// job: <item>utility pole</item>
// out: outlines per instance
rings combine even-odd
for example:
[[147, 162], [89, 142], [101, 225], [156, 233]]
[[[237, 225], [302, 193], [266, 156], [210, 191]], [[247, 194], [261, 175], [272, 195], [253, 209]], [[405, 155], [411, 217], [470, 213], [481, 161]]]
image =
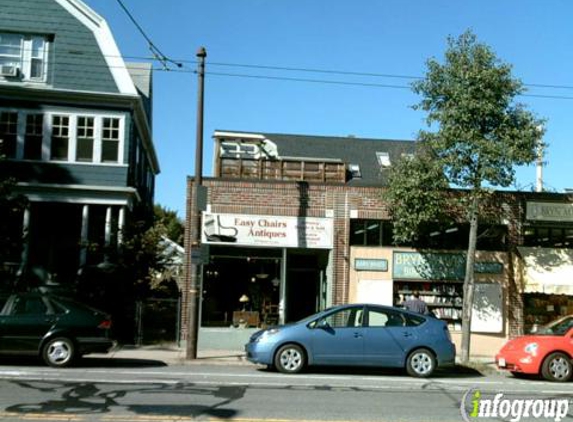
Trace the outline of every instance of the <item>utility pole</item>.
[[187, 255], [191, 261], [189, 266], [190, 270], [188, 298], [188, 312], [187, 329], [186, 352], [186, 359], [191, 360], [197, 358], [198, 331], [200, 318], [199, 317], [201, 293], [201, 271], [202, 265], [200, 261], [201, 221], [201, 212], [199, 204], [202, 181], [203, 130], [204, 88], [205, 60], [207, 54], [204, 47], [200, 47], [196, 55], [198, 59], [198, 91], [197, 114], [196, 146], [195, 157], [195, 174], [193, 182], [193, 197], [190, 224], [191, 235], [190, 244], [190, 250]]

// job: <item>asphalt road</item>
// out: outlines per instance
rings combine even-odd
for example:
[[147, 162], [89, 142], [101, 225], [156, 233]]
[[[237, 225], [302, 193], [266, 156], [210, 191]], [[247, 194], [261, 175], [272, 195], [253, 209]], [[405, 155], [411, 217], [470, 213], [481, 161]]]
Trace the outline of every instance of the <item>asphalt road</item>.
[[[558, 398], [571, 404], [568, 415], [561, 420], [573, 420], [573, 383], [558, 384], [535, 380], [523, 380], [495, 373], [485, 375], [467, 368], [438, 373], [430, 379], [417, 379], [409, 377], [400, 371], [382, 371], [347, 369], [327, 369], [313, 370], [301, 375], [285, 375], [268, 371], [253, 365], [215, 365], [211, 364], [167, 365], [160, 362], [126, 359], [102, 360], [86, 358], [79, 367], [64, 369], [47, 368], [36, 362], [0, 362], [0, 421], [126, 421], [143, 422], [204, 420], [209, 421], [281, 422], [348, 421], [391, 421], [432, 422], [463, 421], [460, 405], [464, 401], [466, 412], [476, 390], [484, 397], [502, 393], [509, 399], [537, 398], [544, 399]], [[502, 420], [502, 418], [481, 418], [485, 420]], [[541, 420], [523, 417], [519, 420]]]

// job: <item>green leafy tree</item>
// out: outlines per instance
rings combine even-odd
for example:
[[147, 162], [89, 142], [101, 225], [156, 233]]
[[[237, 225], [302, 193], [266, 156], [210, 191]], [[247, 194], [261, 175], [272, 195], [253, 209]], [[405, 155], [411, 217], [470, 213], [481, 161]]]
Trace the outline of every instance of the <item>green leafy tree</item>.
[[393, 217], [394, 233], [394, 242], [400, 244], [419, 243], [425, 225], [429, 222], [439, 222], [447, 219], [444, 206], [445, 197], [444, 193], [448, 188], [448, 184], [442, 170], [428, 151], [419, 150], [417, 155], [399, 161], [392, 169], [389, 175], [389, 184], [391, 188], [386, 193]]
[[[22, 213], [28, 202], [25, 196], [17, 194], [16, 189], [16, 179], [9, 176], [3, 164], [6, 156], [2, 153], [3, 148], [1, 138], [0, 141], [0, 273], [7, 269], [6, 263], [16, 263], [20, 261], [22, 248], [22, 231], [21, 227], [22, 219]], [[13, 274], [8, 277], [3, 276], [4, 280], [8, 281]], [[9, 280], [13, 283], [16, 280]], [[5, 285], [1, 287], [10, 287]]]
[[[141, 213], [141, 218], [130, 219], [123, 228], [121, 248], [111, 247], [102, 251], [106, 261], [84, 273], [80, 281], [80, 299], [111, 313], [114, 321], [116, 338], [121, 342], [132, 342], [135, 329], [135, 309], [137, 301], [144, 301], [151, 296], [174, 297], [178, 292], [177, 286], [169, 275], [173, 273], [173, 248], [165, 239], [171, 237], [180, 238], [183, 231], [181, 222], [177, 219], [176, 214], [157, 205], [154, 209], [154, 216], [152, 222]], [[100, 248], [99, 244], [93, 248]]]
[[157, 277], [159, 275], [172, 273], [170, 266], [175, 252], [164, 239], [168, 238], [179, 245], [183, 238], [184, 228], [175, 211], [171, 211], [158, 205], [154, 205], [153, 225], [150, 225], [144, 221], [138, 221], [126, 227], [124, 235], [124, 240], [119, 258], [125, 268], [132, 268], [132, 275], [137, 296], [142, 297], [147, 296], [153, 290], [163, 290], [161, 281], [166, 277]]
[[166, 237], [180, 245], [182, 245], [184, 240], [184, 227], [183, 223], [179, 218], [176, 211], [171, 210], [164, 208], [157, 203], [154, 207], [154, 225], [162, 227]]
[[[536, 159], [538, 148], [542, 148], [543, 121], [534, 116], [523, 104], [515, 102], [515, 97], [524, 92], [523, 84], [511, 74], [511, 66], [499, 60], [489, 46], [478, 42], [474, 34], [468, 31], [457, 38], [448, 37], [448, 45], [443, 64], [432, 58], [427, 63], [427, 71], [424, 79], [413, 83], [413, 91], [422, 96], [421, 102], [413, 108], [427, 112], [428, 131], [420, 131], [418, 138], [425, 157], [419, 160], [425, 164], [407, 164], [396, 166], [389, 189], [389, 197], [397, 224], [397, 237], [402, 240], [414, 240], [420, 225], [440, 217], [449, 206], [443, 190], [445, 180], [449, 187], [461, 189], [466, 206], [457, 209], [465, 209], [465, 218], [470, 225], [464, 286], [461, 358], [463, 362], [469, 361], [470, 345], [470, 327], [474, 288], [474, 268], [480, 206], [490, 187], [508, 187], [514, 182], [516, 166], [530, 164]], [[417, 217], [404, 217], [409, 213], [416, 213]]]

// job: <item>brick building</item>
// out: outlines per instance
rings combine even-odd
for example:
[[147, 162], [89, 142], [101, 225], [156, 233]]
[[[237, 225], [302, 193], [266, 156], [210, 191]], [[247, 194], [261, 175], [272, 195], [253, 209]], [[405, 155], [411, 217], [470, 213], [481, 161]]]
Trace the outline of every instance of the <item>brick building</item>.
[[[445, 229], [429, 230], [426, 247], [417, 250], [392, 243], [392, 222], [383, 198], [388, 168], [403, 156], [415, 153], [415, 142], [365, 139], [216, 131], [213, 137], [215, 142], [214, 177], [203, 180], [206, 194], [202, 222], [203, 273], [202, 280], [202, 326], [260, 326], [297, 320], [316, 311], [335, 304], [368, 302], [397, 306], [417, 289], [437, 316], [447, 321], [455, 341], [461, 341], [461, 307], [468, 225], [461, 222]], [[508, 338], [521, 333], [533, 323], [529, 309], [523, 310], [533, 301], [546, 310], [539, 315], [541, 321], [565, 312], [573, 312], [573, 283], [557, 286], [558, 282], [538, 273], [544, 267], [564, 274], [573, 270], [573, 236], [572, 199], [565, 194], [510, 192], [495, 193], [487, 205], [490, 211], [480, 223], [476, 269], [476, 295], [472, 324], [472, 353], [489, 356]], [[188, 198], [192, 198], [192, 179], [188, 179]], [[546, 259], [547, 253], [561, 257], [552, 261]], [[547, 234], [555, 235], [552, 240], [544, 240]], [[188, 217], [192, 207], [188, 199]]]

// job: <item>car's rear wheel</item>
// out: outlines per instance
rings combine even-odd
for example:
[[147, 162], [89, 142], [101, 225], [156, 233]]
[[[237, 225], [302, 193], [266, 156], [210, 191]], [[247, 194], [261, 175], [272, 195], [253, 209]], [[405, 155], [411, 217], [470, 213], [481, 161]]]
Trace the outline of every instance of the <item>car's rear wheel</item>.
[[42, 357], [46, 364], [53, 367], [65, 367], [71, 365], [76, 356], [76, 349], [72, 340], [64, 337], [59, 337], [48, 340], [45, 344], [42, 350]]
[[565, 382], [572, 378], [573, 370], [571, 359], [563, 353], [556, 352], [547, 356], [543, 362], [541, 369], [541, 374], [546, 380], [560, 382]]
[[406, 367], [407, 372], [410, 376], [419, 377], [427, 377], [431, 376], [435, 369], [436, 365], [436, 360], [433, 354], [430, 350], [424, 348], [420, 348], [415, 350], [409, 355], [407, 360]]
[[274, 363], [277, 370], [283, 373], [297, 373], [301, 371], [306, 364], [306, 354], [300, 346], [293, 344], [288, 344], [279, 348], [275, 355]]

